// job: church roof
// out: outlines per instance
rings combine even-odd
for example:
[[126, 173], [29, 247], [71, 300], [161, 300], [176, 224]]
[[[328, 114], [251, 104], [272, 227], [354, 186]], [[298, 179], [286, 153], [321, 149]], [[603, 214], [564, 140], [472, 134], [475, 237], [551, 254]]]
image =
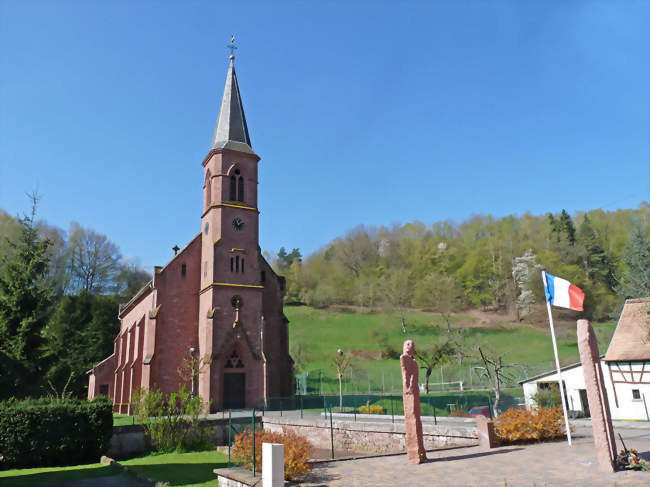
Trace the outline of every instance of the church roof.
[[247, 125], [242, 103], [234, 65], [234, 56], [231, 56], [230, 66], [229, 66], [218, 119], [211, 146], [211, 150], [218, 149], [229, 149], [244, 152], [253, 153]]
[[650, 298], [642, 298], [640, 299], [628, 299], [625, 303], [615, 331], [605, 357], [605, 361], [625, 361], [650, 360]]

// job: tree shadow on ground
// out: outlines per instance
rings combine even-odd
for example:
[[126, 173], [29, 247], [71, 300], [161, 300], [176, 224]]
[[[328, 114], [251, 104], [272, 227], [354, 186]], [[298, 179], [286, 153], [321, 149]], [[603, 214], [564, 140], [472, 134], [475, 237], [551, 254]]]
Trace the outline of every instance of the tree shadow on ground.
[[89, 466], [66, 470], [21, 474], [13, 476], [0, 477], [0, 487], [29, 487], [41, 485], [46, 485], [57, 484], [76, 481], [84, 479], [89, 479], [109, 476], [121, 473], [117, 468], [111, 466], [97, 467], [91, 467]]
[[434, 458], [428, 459], [426, 463], [433, 463], [438, 462], [460, 460], [477, 458], [485, 456], [501, 454], [524, 450], [524, 448], [511, 448], [509, 449], [499, 450], [495, 450], [483, 452], [479, 452], [465, 455], [452, 456], [439, 458]]
[[305, 475], [297, 482], [288, 482], [287, 485], [291, 487], [307, 484], [311, 487], [326, 487], [331, 482], [340, 479], [340, 475], [333, 475], [325, 470], [333, 468], [332, 464], [326, 463], [321, 463], [313, 467], [315, 469]]
[[220, 468], [225, 468], [228, 466], [226, 462], [209, 462], [205, 463], [152, 463], [144, 465], [127, 465], [130, 469], [146, 477], [161, 481], [168, 482], [170, 486], [174, 486], [201, 483], [216, 479], [217, 477], [213, 470]]

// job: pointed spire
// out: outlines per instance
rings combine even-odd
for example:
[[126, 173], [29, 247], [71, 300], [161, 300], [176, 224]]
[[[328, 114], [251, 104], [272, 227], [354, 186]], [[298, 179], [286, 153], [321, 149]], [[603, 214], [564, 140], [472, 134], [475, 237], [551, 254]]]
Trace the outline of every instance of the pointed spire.
[[234, 54], [230, 55], [230, 65], [228, 71], [217, 124], [210, 149], [219, 149], [224, 148], [252, 153], [252, 149], [238, 84], [234, 66]]

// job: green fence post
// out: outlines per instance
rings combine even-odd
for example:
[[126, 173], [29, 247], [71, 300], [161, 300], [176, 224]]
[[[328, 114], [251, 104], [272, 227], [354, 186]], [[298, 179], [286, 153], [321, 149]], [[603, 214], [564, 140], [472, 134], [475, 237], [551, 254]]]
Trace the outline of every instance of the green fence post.
[[333, 429], [332, 414], [332, 410], [330, 406], [330, 424], [331, 444], [331, 451], [332, 459], [336, 458], [335, 457], [334, 450]]
[[394, 423], [394, 400], [392, 396], [391, 397], [391, 409], [392, 423]]
[[231, 460], [231, 409], [229, 409], [228, 426], [228, 465], [230, 468]]
[[434, 420], [434, 424], [437, 425], [437, 422], [436, 409], [434, 404], [433, 408]]
[[254, 478], [255, 476], [255, 469], [256, 465], [255, 452], [255, 408], [253, 408], [252, 413], [252, 467], [252, 474]]
[[300, 416], [302, 420], [303, 418], [303, 397], [304, 396], [300, 395]]
[[284, 399], [280, 398], [280, 415], [282, 418], [283, 414], [283, 400]]

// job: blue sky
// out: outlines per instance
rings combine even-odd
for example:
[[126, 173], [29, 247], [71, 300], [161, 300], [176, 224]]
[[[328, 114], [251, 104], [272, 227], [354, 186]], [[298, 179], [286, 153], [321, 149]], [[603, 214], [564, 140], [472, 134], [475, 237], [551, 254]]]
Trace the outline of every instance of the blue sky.
[[72, 220], [109, 236], [128, 255], [147, 267], [168, 262], [173, 244], [184, 245], [199, 231], [203, 180], [201, 163], [208, 150], [225, 80], [230, 34], [237, 35], [236, 66], [253, 146], [261, 157], [259, 195], [261, 248], [300, 247], [306, 255], [358, 224], [381, 225], [418, 220], [428, 223], [444, 219], [460, 221], [476, 213], [496, 215], [635, 207], [650, 195], [650, 1], [549, 1], [313, 2], [119, 1], [101, 2], [0, 0], [0, 207], [14, 215], [28, 210], [27, 192], [36, 189], [42, 194], [40, 217], [65, 229]]

